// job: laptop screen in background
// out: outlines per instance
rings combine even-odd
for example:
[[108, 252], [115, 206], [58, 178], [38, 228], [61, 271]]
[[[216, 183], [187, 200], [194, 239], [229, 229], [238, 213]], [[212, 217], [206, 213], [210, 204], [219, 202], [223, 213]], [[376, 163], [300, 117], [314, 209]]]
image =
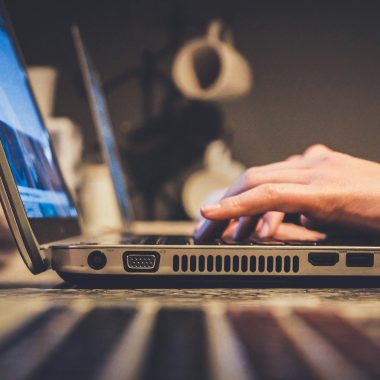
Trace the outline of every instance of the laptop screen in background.
[[91, 110], [98, 136], [104, 160], [107, 162], [111, 175], [117, 200], [122, 217], [125, 221], [129, 221], [133, 219], [134, 215], [133, 209], [127, 187], [126, 176], [122, 167], [111, 121], [101, 83], [95, 66], [82, 40], [78, 27], [72, 27], [74, 41], [80, 63], [81, 70], [85, 81], [87, 94], [90, 102]]
[[31, 218], [55, 217], [77, 217], [76, 211], [71, 202], [60, 174], [50, 146], [49, 137], [37, 110], [35, 101], [30, 91], [25, 71], [19, 60], [10, 36], [6, 28], [4, 19], [0, 12], [0, 137], [24, 206], [27, 216]]

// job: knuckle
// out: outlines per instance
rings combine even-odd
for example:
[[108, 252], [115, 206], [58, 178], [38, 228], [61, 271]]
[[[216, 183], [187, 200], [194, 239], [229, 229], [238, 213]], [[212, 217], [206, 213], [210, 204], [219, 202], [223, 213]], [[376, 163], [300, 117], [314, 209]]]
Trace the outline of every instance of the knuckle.
[[307, 148], [305, 152], [307, 153], [320, 152], [326, 151], [330, 151], [330, 150], [326, 145], [322, 144], [318, 143], [320, 144], [314, 144]]
[[341, 155], [340, 153], [332, 151], [328, 152], [321, 157], [321, 162], [326, 165], [334, 165], [340, 161]]
[[333, 153], [333, 151], [324, 145], [322, 144], [315, 144], [306, 149], [303, 155], [303, 157], [310, 159], [321, 159], [326, 156], [327, 156], [331, 153]]
[[320, 150], [329, 150], [329, 149], [326, 145], [319, 143], [318, 144], [314, 144], [315, 147]]
[[237, 210], [240, 210], [245, 207], [244, 206], [243, 198], [240, 196], [236, 196], [231, 199], [231, 207], [232, 207]]
[[232, 210], [236, 210], [241, 208], [242, 206], [242, 200], [240, 196], [235, 196], [231, 197], [221, 201], [221, 203], [222, 207], [227, 208]]
[[265, 184], [262, 189], [267, 199], [273, 201], [278, 199], [279, 195], [279, 186], [278, 186], [274, 184]]
[[253, 184], [254, 179], [256, 176], [256, 169], [254, 168], [250, 168], [245, 171], [242, 176], [243, 182], [244, 185], [249, 186], [252, 182]]

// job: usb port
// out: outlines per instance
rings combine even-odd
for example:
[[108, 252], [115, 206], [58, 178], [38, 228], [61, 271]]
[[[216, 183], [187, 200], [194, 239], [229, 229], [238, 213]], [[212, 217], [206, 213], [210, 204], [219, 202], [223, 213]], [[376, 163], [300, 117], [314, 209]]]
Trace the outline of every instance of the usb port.
[[374, 254], [370, 252], [350, 252], [346, 254], [346, 266], [349, 267], [373, 267], [374, 265]]
[[339, 260], [339, 254], [334, 252], [319, 252], [321, 253], [310, 252], [308, 256], [308, 261], [314, 266], [333, 266], [337, 264]]

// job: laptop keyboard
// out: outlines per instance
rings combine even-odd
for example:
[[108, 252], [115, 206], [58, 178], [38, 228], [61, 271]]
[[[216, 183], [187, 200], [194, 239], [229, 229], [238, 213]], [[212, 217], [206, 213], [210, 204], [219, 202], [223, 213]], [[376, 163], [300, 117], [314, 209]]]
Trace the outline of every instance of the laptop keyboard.
[[152, 235], [146, 236], [126, 234], [122, 238], [122, 243], [125, 244], [153, 245], [283, 245], [286, 243], [281, 241], [273, 239], [264, 239], [260, 240], [246, 239], [242, 241], [236, 241], [232, 239], [224, 238], [220, 238], [204, 241], [198, 241], [192, 237], [186, 236], [170, 236]]
[[231, 238], [219, 238], [202, 241], [197, 240], [193, 237], [189, 236], [184, 236], [172, 235], [168, 236], [154, 235], [135, 235], [130, 233], [123, 235], [121, 243], [126, 244], [153, 245], [302, 245], [315, 245], [319, 242], [313, 241], [283, 241], [272, 238], [259, 239], [255, 238], [246, 239], [238, 241]]
[[280, 240], [272, 238], [265, 238], [261, 239], [254, 237], [238, 241], [231, 238], [218, 238], [205, 241], [200, 241], [188, 236], [180, 236], [144, 235], [126, 234], [122, 236], [121, 243], [124, 244], [151, 245], [237, 245], [242, 246], [253, 245], [266, 246], [264, 245], [277, 246], [336, 246], [340, 245], [367, 246], [380, 246], [380, 241], [369, 237], [347, 236], [336, 236], [330, 237], [324, 240], [315, 241], [305, 240]]
[[194, 244], [194, 240], [190, 237], [180, 236], [172, 236], [150, 235], [146, 236], [142, 235], [127, 234], [122, 236], [121, 243], [124, 244], [152, 245], [187, 245]]

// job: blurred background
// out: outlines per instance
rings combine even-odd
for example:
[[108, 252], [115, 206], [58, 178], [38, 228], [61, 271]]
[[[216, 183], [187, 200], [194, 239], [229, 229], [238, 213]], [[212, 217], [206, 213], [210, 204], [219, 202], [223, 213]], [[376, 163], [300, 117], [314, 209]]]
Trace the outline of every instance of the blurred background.
[[[181, 0], [89, 1], [7, 0], [6, 4], [28, 65], [54, 66], [59, 70], [54, 115], [68, 117], [78, 126], [84, 141], [83, 162], [97, 162], [99, 149], [84, 92], [70, 32], [70, 25], [77, 24], [98, 68], [102, 80], [124, 165], [134, 186], [133, 198], [139, 219], [184, 219], [193, 216], [183, 204], [182, 190], [189, 177], [204, 166], [204, 154], [211, 141], [223, 141], [233, 158], [243, 166], [252, 166], [283, 159], [316, 143], [323, 143], [335, 149], [380, 162], [380, 1], [370, 0], [351, 1], [331, 0], [327, 1]], [[191, 39], [204, 35], [210, 22], [216, 19], [221, 19], [232, 33], [235, 47], [248, 61], [253, 71], [253, 87], [246, 96], [224, 101], [188, 101], [172, 82], [173, 60], [180, 48]], [[166, 138], [166, 142], [157, 142], [157, 133]], [[177, 149], [166, 148], [176, 142]]]

